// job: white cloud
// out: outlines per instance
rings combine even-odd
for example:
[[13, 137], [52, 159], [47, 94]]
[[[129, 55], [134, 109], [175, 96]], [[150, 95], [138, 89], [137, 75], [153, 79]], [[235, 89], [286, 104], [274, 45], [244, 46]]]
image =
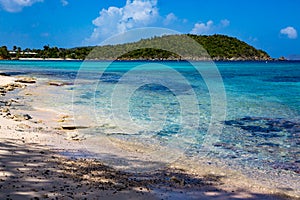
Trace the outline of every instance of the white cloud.
[[174, 22], [178, 19], [174, 13], [169, 13], [166, 17], [163, 22], [165, 24], [163, 25], [168, 25]]
[[190, 33], [195, 34], [206, 34], [210, 33], [211, 29], [212, 31], [213, 26], [213, 22], [214, 21], [210, 20], [205, 24], [206, 23], [196, 23], [194, 26], [194, 27]]
[[87, 39], [88, 43], [94, 43], [106, 38], [109, 36], [116, 34], [123, 33], [128, 30], [135, 28], [144, 27], [153, 23], [158, 19], [159, 15], [157, 5], [157, 0], [127, 0], [126, 5], [120, 8], [116, 7], [110, 7], [107, 9], [102, 9], [100, 12], [100, 16], [93, 20], [93, 23], [96, 27], [93, 32], [90, 38]]
[[64, 6], [66, 6], [70, 3], [66, 0], [61, 0], [61, 4]]
[[288, 35], [286, 36], [291, 39], [296, 39], [298, 37], [297, 32], [297, 30], [293, 27], [289, 26], [285, 28], [280, 30], [280, 33], [284, 35]]
[[43, 2], [43, 0], [0, 0], [0, 3], [3, 9], [9, 12], [19, 12], [25, 7], [27, 7], [33, 5], [35, 3], [39, 2]]
[[211, 33], [219, 31], [220, 29], [228, 27], [230, 25], [230, 21], [226, 19], [222, 19], [219, 24], [215, 25], [213, 21], [211, 20], [210, 20], [205, 23], [196, 23], [193, 28], [190, 32], [192, 34], [211, 34]]
[[230, 21], [226, 19], [222, 19], [224, 20], [221, 20], [221, 26], [224, 27], [228, 27], [230, 25]]

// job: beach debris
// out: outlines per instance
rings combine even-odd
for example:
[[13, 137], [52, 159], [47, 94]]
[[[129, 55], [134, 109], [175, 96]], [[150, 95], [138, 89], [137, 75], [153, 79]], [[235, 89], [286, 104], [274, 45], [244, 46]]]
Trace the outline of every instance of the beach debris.
[[8, 113], [10, 111], [8, 107], [3, 107], [3, 109], [2, 107], [0, 111], [6, 113]]
[[11, 106], [13, 102], [14, 103], [20, 103], [18, 101], [14, 99], [11, 99], [7, 101], [0, 101], [0, 107], [2, 105], [3, 107], [3, 103], [5, 106]]
[[32, 118], [30, 115], [26, 114], [24, 114], [23, 117], [25, 120], [33, 119]]
[[61, 126], [61, 129], [64, 130], [70, 130], [85, 129], [90, 127], [83, 126], [69, 125], [65, 125]]
[[23, 88], [27, 86], [15, 83], [11, 83], [1, 86], [0, 87], [0, 94], [1, 96], [5, 96], [6, 93], [10, 91], [12, 91], [17, 88]]
[[9, 112], [8, 112], [2, 116], [6, 117], [5, 118], [9, 119], [13, 119], [13, 115]]
[[71, 117], [68, 115], [64, 115], [62, 116], [56, 121], [61, 123], [67, 121], [68, 117], [69, 118]]
[[15, 103], [19, 103], [19, 101], [15, 99], [11, 99], [8, 101]]
[[79, 133], [73, 132], [71, 133], [67, 133], [67, 137], [66, 137], [63, 139], [77, 141], [81, 141], [87, 139], [82, 135], [77, 134]]
[[5, 105], [7, 106], [11, 106], [12, 103], [9, 101], [7, 101]]
[[18, 115], [13, 115], [13, 118], [12, 119], [16, 121], [21, 121], [33, 119], [32, 118], [30, 115], [26, 114], [16, 114]]
[[36, 83], [36, 79], [32, 77], [18, 77], [18, 79], [14, 82], [27, 83], [31, 84]]
[[0, 88], [0, 93], [4, 94], [10, 91], [14, 91], [13, 90], [18, 88], [22, 88], [26, 87], [20, 84], [12, 83], [10, 84], [6, 84], [8, 85], [2, 86]]
[[0, 106], [6, 106], [7, 101], [0, 101]]
[[3, 96], [4, 96], [6, 92], [3, 87], [0, 87], [0, 95]]
[[17, 126], [15, 130], [18, 131], [23, 132], [31, 128], [32, 127], [26, 124], [22, 123], [18, 125]]
[[52, 81], [48, 82], [48, 85], [55, 86], [62, 86], [69, 85], [73, 85], [73, 83], [67, 82], [55, 81]]

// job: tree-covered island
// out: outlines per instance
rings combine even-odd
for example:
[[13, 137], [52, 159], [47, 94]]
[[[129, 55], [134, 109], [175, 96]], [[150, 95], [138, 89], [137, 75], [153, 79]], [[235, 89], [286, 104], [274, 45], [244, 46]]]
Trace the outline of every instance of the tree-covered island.
[[[113, 60], [117, 59], [122, 60], [196, 60], [206, 60], [210, 59], [217, 60], [269, 60], [273, 59], [263, 50], [259, 50], [236, 38], [223, 35], [213, 35], [209, 36], [203, 35], [197, 35], [185, 34], [183, 35], [168, 35], [159, 37], [155, 37], [147, 39], [142, 39], [137, 42], [123, 44], [92, 47], [63, 48], [53, 47], [46, 45], [41, 49], [31, 49], [27, 48], [22, 50], [20, 47], [14, 46], [11, 51], [5, 46], [0, 47], [0, 59], [73, 59], [82, 60], [86, 59], [95, 60]], [[168, 49], [176, 47], [180, 52], [184, 52], [185, 49], [192, 48], [187, 45], [180, 45], [181, 40], [188, 37], [199, 43], [206, 51], [198, 52], [196, 56], [187, 54], [181, 55], [176, 54], [176, 53], [158, 48], [144, 48], [151, 46], [151, 44], [173, 45]], [[98, 49], [96, 51], [92, 50], [96, 48]], [[172, 41], [171, 43], [167, 41]]]

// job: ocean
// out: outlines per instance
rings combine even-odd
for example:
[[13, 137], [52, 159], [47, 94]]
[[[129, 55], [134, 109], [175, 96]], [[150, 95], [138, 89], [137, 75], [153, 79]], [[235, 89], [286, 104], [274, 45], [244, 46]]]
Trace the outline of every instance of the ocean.
[[[284, 171], [299, 176], [300, 170], [300, 62], [214, 62], [138, 61], [84, 61], [0, 61], [0, 72], [16, 76], [32, 76], [37, 78], [40, 89], [32, 86], [33, 95], [24, 96], [30, 109], [43, 109], [72, 115], [76, 126], [88, 127], [77, 130], [83, 135], [90, 138], [101, 136], [113, 138], [130, 143], [134, 142], [146, 146], [158, 146], [179, 151], [187, 157], [193, 158], [202, 157], [221, 160], [222, 163], [233, 167]], [[159, 156], [161, 160], [176, 161], [176, 156], [171, 158], [161, 152]], [[64, 82], [65, 86], [49, 86], [49, 81]]]

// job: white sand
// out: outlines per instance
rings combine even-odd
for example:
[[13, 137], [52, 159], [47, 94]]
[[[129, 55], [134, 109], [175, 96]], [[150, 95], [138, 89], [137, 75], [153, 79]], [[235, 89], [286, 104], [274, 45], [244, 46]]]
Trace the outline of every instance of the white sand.
[[[164, 169], [153, 174], [122, 172], [108, 166], [104, 166], [99, 162], [91, 160], [81, 160], [73, 161], [63, 157], [58, 153], [75, 151], [85, 146], [82, 142], [65, 140], [64, 132], [55, 129], [50, 125], [37, 119], [18, 121], [2, 117], [7, 113], [1, 113], [0, 122], [0, 199], [28, 199], [36, 197], [40, 198], [77, 199], [85, 198], [90, 199], [197, 199], [233, 199], [237, 198], [244, 199], [287, 199], [283, 196], [279, 196], [274, 193], [283, 191], [275, 189], [271, 189], [255, 183], [237, 173], [223, 169], [219, 169], [206, 164], [199, 164], [197, 168], [189, 169], [185, 166], [192, 166], [192, 163], [179, 166], [185, 162], [174, 163], [169, 169]], [[15, 82], [13, 77], [0, 76], [0, 86]], [[102, 142], [106, 147], [109, 148], [108, 142]], [[115, 155], [115, 159], [123, 159]], [[138, 153], [134, 156], [139, 159]], [[136, 178], [142, 181], [135, 181]], [[111, 149], [106, 149], [107, 153]]]
[[15, 83], [14, 82], [16, 79], [17, 78], [6, 76], [0, 76], [0, 86], [3, 86], [11, 83]]

